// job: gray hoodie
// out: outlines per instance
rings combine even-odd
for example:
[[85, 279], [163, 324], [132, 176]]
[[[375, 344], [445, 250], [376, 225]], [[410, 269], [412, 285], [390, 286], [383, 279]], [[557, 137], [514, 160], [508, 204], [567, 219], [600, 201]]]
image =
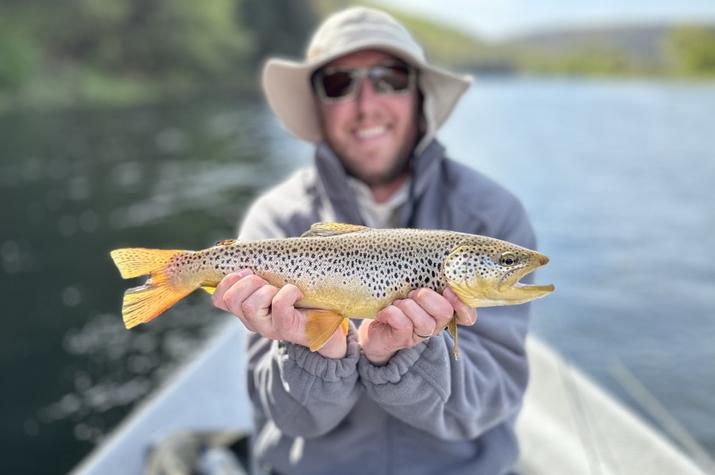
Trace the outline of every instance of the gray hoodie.
[[[348, 355], [340, 360], [330, 360], [301, 346], [250, 335], [248, 349], [248, 386], [255, 417], [254, 455], [258, 469], [283, 474], [507, 474], [516, 460], [518, 449], [513, 426], [527, 384], [528, 372], [524, 343], [528, 325], [528, 305], [479, 309], [479, 320], [473, 327], [460, 327], [460, 360], [451, 359], [452, 339], [446, 332], [411, 348], [399, 351], [385, 366], [374, 366], [361, 354], [353, 330], [349, 335]], [[400, 211], [401, 226], [452, 230], [495, 237], [535, 249], [534, 235], [522, 205], [512, 194], [476, 171], [444, 157], [444, 148], [434, 139], [411, 160], [410, 198]], [[258, 239], [299, 235], [316, 221], [337, 221], [360, 224], [363, 220], [341, 163], [326, 145], [317, 147], [314, 166], [299, 171], [257, 199], [247, 213], [240, 230], [241, 239]]]

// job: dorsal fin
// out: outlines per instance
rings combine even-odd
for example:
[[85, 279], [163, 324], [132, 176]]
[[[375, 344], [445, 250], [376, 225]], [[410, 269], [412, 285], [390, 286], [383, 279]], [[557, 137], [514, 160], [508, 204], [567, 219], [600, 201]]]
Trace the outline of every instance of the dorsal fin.
[[303, 233], [300, 237], [324, 237], [366, 231], [372, 229], [366, 226], [351, 224], [332, 222], [320, 222], [312, 225], [309, 230]]
[[237, 240], [235, 239], [228, 239], [224, 240], [221, 240], [216, 243], [215, 246], [230, 246], [236, 244]]

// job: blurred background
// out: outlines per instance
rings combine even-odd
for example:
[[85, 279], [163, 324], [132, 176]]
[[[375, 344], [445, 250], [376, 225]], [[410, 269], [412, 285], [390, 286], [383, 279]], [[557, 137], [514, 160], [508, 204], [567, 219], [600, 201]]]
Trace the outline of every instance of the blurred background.
[[[129, 411], [197, 350], [226, 316], [212, 310], [206, 295], [194, 295], [164, 317], [130, 332], [123, 328], [120, 311], [124, 283], [109, 260], [108, 250], [126, 245], [196, 249], [233, 236], [243, 212], [256, 194], [311, 160], [311, 147], [287, 135], [264, 104], [256, 78], [265, 55], [300, 56], [312, 28], [328, 13], [359, 2], [332, 0], [6, 0], [0, 4], [0, 271], [4, 326], [0, 339], [2, 473], [65, 473], [101, 442]], [[390, 10], [413, 31], [435, 63], [473, 74], [477, 79], [440, 135], [453, 158], [473, 166], [506, 185], [522, 199], [530, 213], [543, 251], [552, 259], [538, 280], [556, 283], [557, 293], [533, 306], [532, 330], [680, 445], [682, 428], [710, 455], [715, 457], [715, 268], [712, 261], [715, 244], [715, 120], [715, 4], [705, 0], [672, 0], [619, 2], [550, 0], [374, 1], [369, 4]], [[636, 381], [673, 417], [669, 424], [649, 410], [627, 381]]]

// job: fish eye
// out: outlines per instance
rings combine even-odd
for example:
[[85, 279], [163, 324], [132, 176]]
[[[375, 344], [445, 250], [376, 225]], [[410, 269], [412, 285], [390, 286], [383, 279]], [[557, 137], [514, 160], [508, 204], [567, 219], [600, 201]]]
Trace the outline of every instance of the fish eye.
[[506, 252], [502, 254], [501, 253], [500, 259], [499, 261], [502, 266], [511, 266], [517, 263], [518, 258], [517, 257], [514, 253], [510, 252]]

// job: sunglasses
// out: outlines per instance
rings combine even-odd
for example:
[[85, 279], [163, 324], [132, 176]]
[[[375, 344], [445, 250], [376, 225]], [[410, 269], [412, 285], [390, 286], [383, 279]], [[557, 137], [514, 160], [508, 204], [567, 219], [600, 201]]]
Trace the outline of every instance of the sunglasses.
[[336, 67], [329, 67], [318, 70], [313, 76], [312, 81], [315, 90], [322, 101], [330, 103], [351, 100], [357, 96], [362, 78], [367, 76], [374, 90], [380, 95], [403, 95], [413, 88], [416, 82], [416, 70], [407, 65], [399, 63], [393, 63], [353, 69]]

